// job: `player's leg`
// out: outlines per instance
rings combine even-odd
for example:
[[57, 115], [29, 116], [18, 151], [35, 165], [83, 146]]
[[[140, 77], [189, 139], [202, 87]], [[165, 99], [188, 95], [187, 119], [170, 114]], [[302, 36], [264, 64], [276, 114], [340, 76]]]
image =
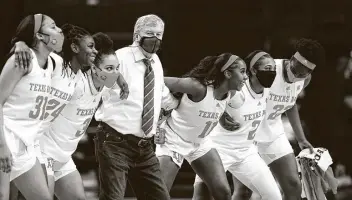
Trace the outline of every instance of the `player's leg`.
[[26, 199], [47, 200], [52, 200], [52, 196], [50, 194], [47, 184], [46, 178], [43, 172], [43, 170], [39, 161], [36, 161], [35, 165], [28, 171], [20, 175], [16, 178], [13, 181], [16, 186]]
[[156, 147], [156, 151], [155, 153], [158, 158], [163, 179], [169, 191], [171, 190], [173, 183], [181, 166], [182, 166], [183, 160], [183, 156], [182, 156], [178, 153], [170, 150], [164, 145], [157, 145]]
[[267, 164], [280, 185], [281, 188], [284, 194], [284, 200], [300, 200], [301, 198], [302, 185], [298, 175], [298, 171], [295, 156], [292, 148], [286, 136], [283, 134], [269, 145], [263, 145], [258, 142], [258, 150], [260, 154], [263, 159]]
[[[215, 149], [212, 149], [207, 151], [205, 146], [204, 148], [200, 147], [197, 151], [199, 157], [194, 160], [190, 160], [191, 165], [194, 170], [204, 182], [208, 187], [211, 193], [215, 200], [231, 200], [231, 191], [222, 162], [219, 155]], [[203, 153], [203, 155], [200, 154]]]
[[46, 200], [53, 199], [49, 192], [46, 177], [40, 163], [37, 158], [34, 146], [26, 146], [17, 136], [10, 132], [6, 132], [6, 141], [11, 151], [13, 159], [13, 163], [11, 172], [10, 179], [26, 199]]
[[230, 166], [228, 170], [240, 181], [250, 189], [254, 192], [258, 193], [261, 197], [262, 200], [282, 200], [282, 196], [274, 178], [265, 162], [264, 162], [256, 152], [254, 152], [248, 156], [241, 162], [237, 164]]
[[10, 196], [10, 173], [6, 173], [2, 171], [0, 171], [0, 200], [9, 200]]
[[54, 165], [55, 187], [55, 193], [56, 197], [60, 200], [73, 199], [78, 200], [82, 200], [86, 199], [83, 183], [81, 176], [76, 167], [72, 159], [71, 160], [61, 166], [58, 166], [58, 169], [56, 169], [57, 165], [61, 165], [60, 164], [56, 162]]
[[194, 190], [192, 200], [213, 200], [213, 199], [207, 186], [197, 174], [196, 176], [194, 186]]
[[297, 164], [296, 166], [295, 155], [292, 153], [287, 155], [276, 160], [269, 164], [269, 166], [272, 172], [278, 181], [282, 189], [284, 194], [285, 200], [300, 200], [301, 196], [302, 186], [298, 175]]
[[37, 142], [35, 146], [35, 148], [36, 154], [38, 159], [41, 164], [41, 166], [47, 179], [47, 183], [49, 191], [52, 197], [54, 197], [54, 188], [55, 184], [53, 166], [53, 159], [47, 156], [43, 153], [42, 153], [40, 149], [39, 142]]
[[[207, 186], [203, 180], [202, 180], [197, 174], [195, 178], [194, 185], [193, 200], [211, 200], [213, 199]], [[219, 155], [223, 165], [224, 171], [228, 171], [227, 170], [231, 165], [235, 163], [235, 160], [230, 156], [221, 148], [217, 148], [217, 151]], [[206, 144], [206, 146], [212, 146], [213, 144], [209, 143], [211, 144]]]
[[232, 176], [233, 181], [234, 191], [232, 195], [232, 200], [248, 200], [250, 199], [252, 195], [252, 191], [241, 182], [234, 176]]

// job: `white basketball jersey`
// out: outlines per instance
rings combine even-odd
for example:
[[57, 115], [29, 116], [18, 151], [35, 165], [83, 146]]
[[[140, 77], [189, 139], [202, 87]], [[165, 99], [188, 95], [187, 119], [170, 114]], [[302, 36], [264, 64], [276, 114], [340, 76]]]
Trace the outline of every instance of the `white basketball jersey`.
[[215, 145], [223, 147], [227, 149], [242, 148], [248, 148], [252, 145], [258, 128], [265, 115], [266, 99], [269, 93], [269, 89], [264, 89], [263, 94], [258, 94], [254, 92], [251, 88], [248, 80], [247, 80], [241, 91], [236, 93], [229, 101], [226, 108], [226, 112], [238, 123], [240, 124], [239, 129], [234, 131], [229, 131], [225, 129], [219, 124], [215, 128], [209, 137]]
[[257, 131], [257, 136], [255, 140], [259, 142], [270, 142], [275, 140], [279, 135], [284, 134], [284, 127], [281, 118], [282, 114], [294, 106], [296, 102], [297, 97], [304, 87], [304, 80], [293, 83], [289, 83], [285, 82], [283, 74], [283, 64], [284, 60], [280, 59], [275, 59], [277, 75], [270, 89], [270, 93], [267, 99], [266, 115], [264, 119], [259, 127]]
[[78, 79], [76, 74], [69, 68], [64, 69], [63, 63], [63, 59], [58, 55], [54, 53], [51, 53], [50, 56], [54, 59], [55, 63], [55, 68], [52, 75], [50, 94], [47, 104], [46, 110], [48, 114], [46, 120], [44, 120], [43, 125], [39, 133], [39, 137], [46, 131], [47, 131], [51, 123], [58, 117], [60, 113], [71, 99], [76, 87]]
[[216, 100], [214, 97], [214, 91], [213, 87], [207, 86], [207, 93], [205, 97], [202, 101], [198, 102], [194, 102], [188, 98], [188, 94], [184, 94], [177, 109], [173, 110], [170, 117], [166, 120], [166, 125], [183, 139], [189, 142], [199, 142], [205, 138], [212, 130], [217, 125], [220, 118], [224, 111], [230, 95], [224, 100]]
[[53, 68], [51, 59], [48, 56], [48, 62], [46, 70], [40, 67], [35, 53], [32, 51], [33, 60], [31, 61], [32, 69], [27, 75], [24, 75], [14, 88], [11, 94], [7, 99], [3, 107], [4, 126], [10, 130], [28, 146], [33, 145], [39, 131], [48, 114], [46, 110], [47, 104], [50, 97], [51, 83], [51, 79]]
[[86, 75], [79, 71], [80, 79], [77, 85], [76, 90], [71, 101], [66, 106], [52, 124], [49, 129], [40, 140], [41, 150], [47, 155], [60, 162], [67, 162], [76, 149], [79, 142], [89, 125], [95, 112], [101, 98], [101, 92], [97, 91], [94, 85], [89, 70]]

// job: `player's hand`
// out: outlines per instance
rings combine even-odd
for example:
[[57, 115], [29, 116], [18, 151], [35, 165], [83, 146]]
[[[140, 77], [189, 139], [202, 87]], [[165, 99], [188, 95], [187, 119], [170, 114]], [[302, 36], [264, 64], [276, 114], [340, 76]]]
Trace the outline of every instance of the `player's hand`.
[[171, 114], [172, 110], [169, 110], [161, 109], [159, 116], [158, 123], [157, 122], [158, 126], [162, 124], [165, 120], [171, 116]]
[[308, 140], [304, 139], [306, 140], [298, 141], [298, 144], [301, 149], [301, 150], [306, 149], [308, 148], [310, 151], [310, 153], [314, 153], [313, 149], [314, 147], [310, 144], [312, 143], [308, 142]]
[[11, 166], [12, 168], [13, 162], [12, 155], [7, 145], [5, 144], [4, 144], [0, 146], [0, 171], [3, 171], [5, 173], [9, 173], [11, 170]]
[[165, 133], [166, 133], [165, 129], [158, 127], [157, 128], [156, 133], [154, 137], [154, 143], [157, 144], [164, 144], [165, 142]]
[[116, 82], [117, 82], [117, 84], [121, 89], [120, 95], [120, 99], [122, 99], [123, 100], [128, 98], [129, 94], [129, 88], [127, 83], [121, 74], [120, 74]]
[[240, 123], [239, 123], [235, 120], [226, 112], [224, 112], [219, 121], [219, 122], [224, 129], [225, 127], [225, 129], [230, 131], [234, 131], [240, 128]]
[[14, 52], [15, 56], [15, 66], [23, 69], [26, 70], [29, 68], [32, 58], [32, 54], [30, 49], [24, 42], [20, 41], [18, 42], [16, 42], [14, 47], [12, 48], [11, 52]]

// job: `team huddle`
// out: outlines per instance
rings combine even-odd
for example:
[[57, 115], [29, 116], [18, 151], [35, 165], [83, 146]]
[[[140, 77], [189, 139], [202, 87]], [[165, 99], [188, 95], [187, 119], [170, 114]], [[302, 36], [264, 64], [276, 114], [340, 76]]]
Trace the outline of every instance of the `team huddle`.
[[[138, 18], [134, 27], [133, 44], [115, 51], [110, 37], [103, 33], [91, 34], [83, 28], [70, 24], [57, 27], [54, 20], [47, 15], [37, 14], [28, 16], [21, 21], [12, 42], [14, 49], [3, 68], [0, 78], [0, 126], [0, 199], [9, 199], [17, 190], [28, 200], [49, 200], [55, 197], [61, 200], [72, 199], [86, 199], [82, 179], [72, 159], [72, 155], [94, 116], [99, 125], [94, 141], [96, 156], [99, 166], [99, 200], [123, 199], [127, 181], [130, 183], [138, 199], [153, 200], [170, 200], [169, 192], [184, 160], [188, 162], [196, 173], [193, 200], [212, 199], [219, 200], [250, 199], [245, 195], [247, 188], [256, 193], [264, 200], [297, 200], [301, 198], [302, 187], [293, 150], [286, 136], [281, 116], [285, 113], [291, 124], [300, 148], [313, 150], [313, 146], [306, 139], [300, 121], [296, 100], [299, 94], [309, 83], [313, 70], [324, 63], [324, 49], [318, 42], [308, 39], [297, 40], [296, 51], [290, 59], [274, 59], [267, 52], [256, 50], [243, 59], [231, 53], [225, 53], [215, 56], [208, 56], [181, 78], [164, 76], [161, 62], [156, 54], [161, 46], [164, 30], [164, 21], [155, 15], [146, 15]], [[230, 171], [234, 178], [235, 191], [232, 195], [225, 171]], [[169, 114], [159, 117], [161, 110]], [[152, 144], [156, 144], [155, 152]]]

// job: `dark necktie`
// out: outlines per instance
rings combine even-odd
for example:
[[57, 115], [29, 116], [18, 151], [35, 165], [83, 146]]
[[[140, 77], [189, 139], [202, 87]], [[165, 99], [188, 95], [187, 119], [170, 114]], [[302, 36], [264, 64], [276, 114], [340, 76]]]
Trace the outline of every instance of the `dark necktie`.
[[144, 77], [144, 101], [143, 105], [142, 122], [142, 129], [146, 135], [150, 133], [153, 127], [154, 119], [154, 74], [153, 70], [151, 66], [151, 61], [148, 59], [143, 59], [144, 64], [146, 65], [146, 69]]

